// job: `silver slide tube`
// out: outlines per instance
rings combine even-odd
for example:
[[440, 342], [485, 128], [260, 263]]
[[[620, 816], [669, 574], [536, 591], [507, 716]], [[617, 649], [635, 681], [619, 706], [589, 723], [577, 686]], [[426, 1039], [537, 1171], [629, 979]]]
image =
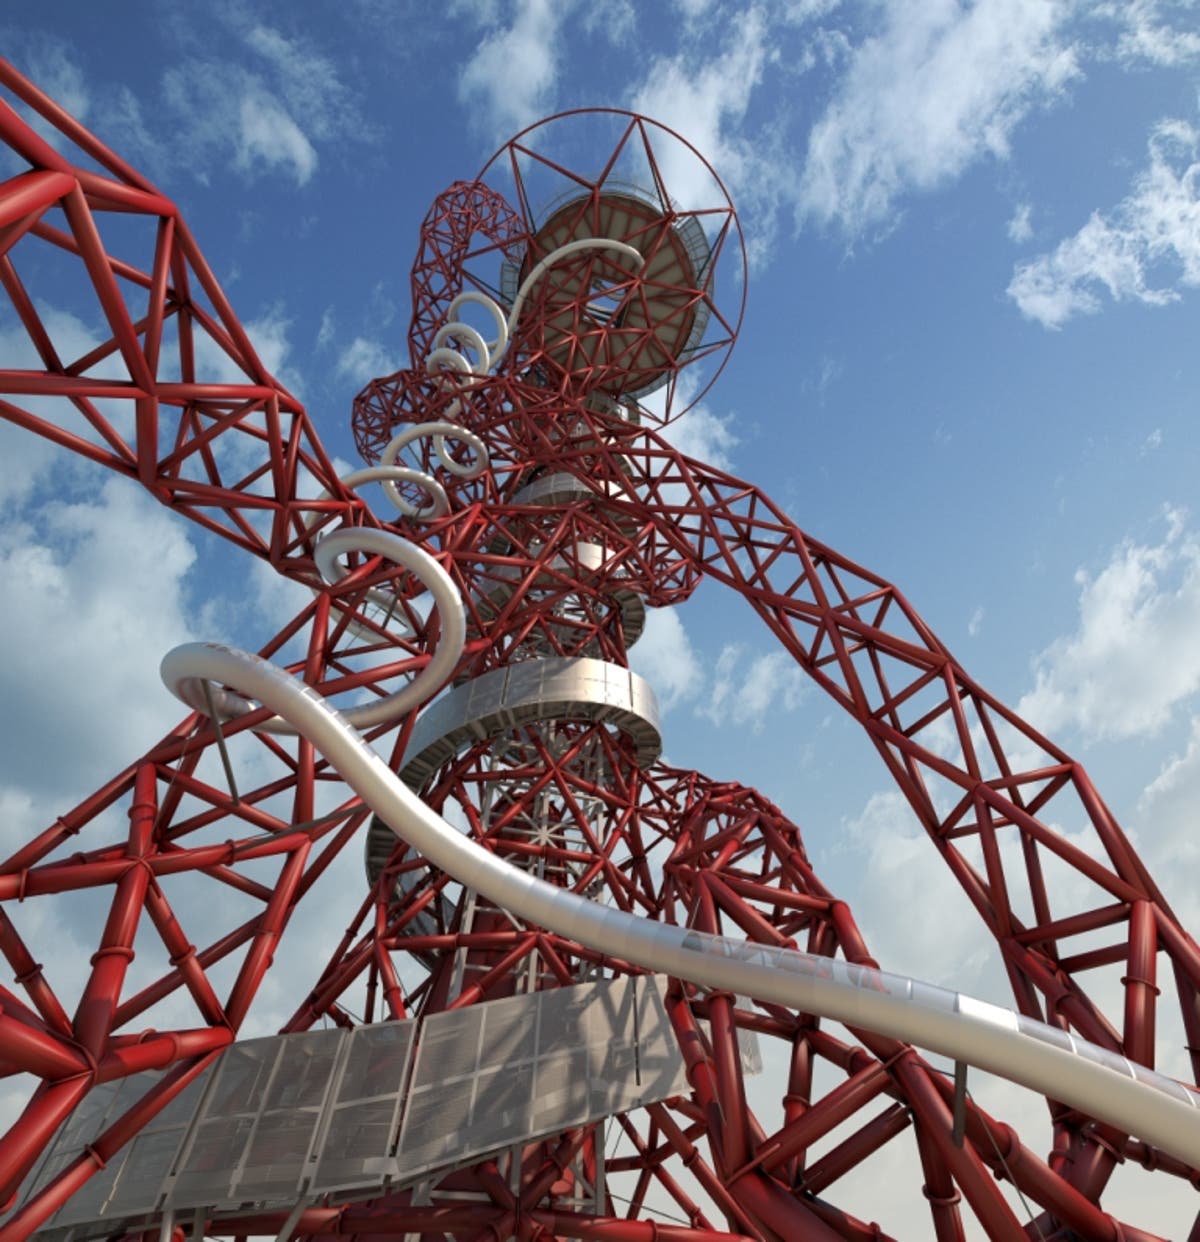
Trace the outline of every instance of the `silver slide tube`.
[[713, 989], [727, 990], [884, 1034], [986, 1070], [1086, 1112], [1195, 1166], [1200, 1166], [1200, 1096], [1179, 1084], [1098, 1047], [994, 1005], [905, 978], [797, 952], [764, 947], [657, 922], [590, 901], [523, 872], [465, 837], [408, 789], [354, 729], [317, 692], [263, 659], [219, 644], [195, 643], [173, 649], [160, 668], [166, 685], [186, 701], [195, 701], [199, 680], [230, 685], [274, 710], [312, 743], [382, 821], [435, 866], [517, 916], [606, 954]]

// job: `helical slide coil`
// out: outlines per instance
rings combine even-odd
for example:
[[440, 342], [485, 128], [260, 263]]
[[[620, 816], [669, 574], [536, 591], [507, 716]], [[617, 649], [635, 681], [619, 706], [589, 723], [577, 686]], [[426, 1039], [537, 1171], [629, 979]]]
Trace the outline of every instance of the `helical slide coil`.
[[[396, 721], [429, 699], [450, 676], [461, 655], [466, 635], [457, 589], [432, 556], [393, 532], [344, 526], [318, 540], [312, 556], [326, 584], [335, 585], [345, 574], [340, 558], [352, 551], [378, 555], [397, 563], [416, 576], [431, 596], [443, 626], [440, 641], [431, 661], [403, 688], [373, 702], [344, 710], [343, 717], [355, 728], [364, 729]], [[529, 293], [548, 269], [571, 254], [589, 250], [612, 250], [632, 260], [639, 269], [645, 263], [641, 252], [629, 244], [605, 238], [583, 238], [562, 245], [539, 261], [521, 284], [507, 317], [499, 304], [477, 289], [461, 292], [448, 304], [448, 321], [438, 331], [424, 369], [444, 387], [462, 387], [464, 382], [486, 376], [503, 358]], [[403, 516], [416, 521], [432, 521], [450, 511], [444, 487], [429, 473], [395, 463], [403, 448], [422, 438], [432, 437], [439, 462], [450, 472], [463, 478], [475, 478], [489, 465], [488, 449], [480, 437], [452, 420], [462, 413], [464, 396], [459, 391], [442, 419], [411, 425], [391, 439], [378, 464], [342, 475], [342, 484], [351, 490], [378, 481], [388, 499]], [[235, 692], [211, 688], [209, 693], [184, 700], [203, 715], [214, 709], [220, 719], [234, 719], [257, 709], [253, 703]], [[489, 342], [477, 329], [456, 318], [464, 305], [478, 304], [492, 317], [497, 333]], [[397, 597], [377, 588], [366, 595], [389, 618], [396, 618]], [[293, 735], [296, 729], [278, 714], [254, 726], [257, 732]], [[445, 449], [447, 437], [468, 443], [474, 456], [470, 464], [459, 463]], [[428, 503], [418, 507], [399, 492], [398, 483], [417, 484], [429, 497]], [[365, 632], [352, 620], [348, 628], [353, 632]], [[473, 361], [461, 351], [465, 348], [475, 355]], [[327, 490], [318, 499], [328, 499]]]
[[[427, 700], [453, 672], [465, 639], [465, 610], [454, 583], [436, 559], [393, 532], [342, 528], [322, 538], [313, 553], [323, 576], [332, 583], [342, 574], [339, 557], [352, 550], [385, 556], [416, 575], [429, 591], [441, 618], [442, 639], [429, 664], [399, 692], [377, 702], [340, 713], [310, 686], [256, 655], [218, 644], [194, 643], [177, 647], [165, 656], [160, 670], [167, 688], [195, 709], [231, 717], [255, 710], [255, 701], [278, 713], [256, 729], [298, 734], [309, 740], [369, 808], [403, 841], [452, 878], [520, 918], [613, 957], [710, 988], [731, 991], [886, 1035], [1000, 1075], [1133, 1134], [1193, 1166], [1200, 1165], [1200, 1093], [1059, 1029], [980, 1000], [898, 976], [788, 949], [756, 945], [665, 923], [603, 905], [549, 883], [501, 859], [455, 829], [400, 781], [357, 730], [401, 716]], [[485, 372], [501, 358], [530, 287], [550, 265], [570, 251], [606, 247], [642, 258], [633, 247], [601, 239], [586, 239], [565, 245], [542, 260], [523, 283], [508, 317], [483, 294], [463, 293], [450, 304], [451, 316], [468, 300], [487, 306], [497, 323], [498, 336], [488, 343], [470, 326], [451, 321], [441, 330], [427, 364], [431, 371], [478, 375], [463, 353], [444, 345], [451, 336], [471, 349]], [[354, 472], [342, 480], [352, 488], [371, 480], [412, 482], [419, 473], [395, 465], [396, 449], [384, 465]], [[487, 451], [449, 420], [415, 425], [396, 439], [427, 435], [467, 437], [481, 463]], [[441, 489], [426, 475], [417, 479], [435, 499]], [[462, 412], [457, 397], [450, 412]]]

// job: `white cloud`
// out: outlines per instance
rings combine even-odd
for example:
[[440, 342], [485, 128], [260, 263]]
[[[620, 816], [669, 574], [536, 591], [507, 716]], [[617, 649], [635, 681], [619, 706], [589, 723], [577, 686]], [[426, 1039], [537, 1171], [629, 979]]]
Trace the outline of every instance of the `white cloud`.
[[[297, 396], [303, 392], [303, 377], [289, 363], [291, 352], [290, 330], [291, 322], [281, 305], [275, 305], [254, 319], [244, 322], [244, 328], [265, 369]], [[231, 384], [246, 383], [248, 378], [239, 365], [206, 334], [197, 334], [195, 345], [198, 375], [206, 381]]]
[[1029, 240], [1034, 235], [1031, 220], [1031, 206], [1027, 203], [1022, 203], [1017, 206], [1007, 225], [1007, 232], [1010, 239], [1015, 243], [1020, 244]]
[[[949, 869], [942, 862], [902, 794], [890, 790], [871, 795], [859, 815], [843, 821], [840, 836], [856, 856], [855, 873], [862, 878], [852, 898], [857, 919], [868, 943], [883, 968], [1006, 1003], [1006, 991], [995, 970], [986, 969], [993, 954], [992, 939]], [[937, 918], [913, 917], [912, 894], [919, 894], [923, 909], [939, 911]], [[945, 934], [953, 926], [954, 935]]]
[[337, 139], [357, 130], [364, 139], [373, 136], [373, 128], [366, 125], [353, 100], [350, 90], [340, 79], [333, 61], [298, 39], [290, 39], [277, 30], [260, 24], [247, 31], [244, 36], [247, 45], [262, 56], [272, 70], [271, 80], [291, 114], [303, 124], [307, 132], [318, 140]]
[[[1137, 817], [1140, 825], [1150, 834], [1148, 843], [1153, 851], [1158, 852], [1164, 842], [1170, 840], [1175, 864], [1185, 864], [1193, 876], [1200, 859], [1200, 837], [1196, 832], [1196, 808], [1200, 803], [1200, 715], [1191, 719], [1190, 735], [1184, 752], [1168, 758], [1157, 776], [1147, 787], [1139, 800]], [[1180, 831], [1170, 831], [1171, 827], [1177, 827]]]
[[814, 378], [806, 378], [803, 382], [803, 390], [815, 392], [819, 403], [823, 408], [829, 390], [840, 380], [845, 371], [845, 364], [843, 359], [826, 354], [821, 357], [819, 369]]
[[1139, 848], [1155, 879], [1161, 886], [1184, 926], [1193, 928], [1200, 924], [1200, 899], [1195, 882], [1200, 859], [1200, 838], [1196, 831], [1196, 809], [1200, 802], [1200, 717], [1193, 716], [1187, 744], [1183, 752], [1169, 757], [1154, 780], [1147, 786], [1138, 802], [1135, 820]]
[[1200, 285], [1200, 130], [1179, 119], [1156, 124], [1149, 141], [1150, 165], [1135, 178], [1130, 194], [1106, 217], [1097, 211], [1076, 234], [1062, 241], [1054, 251], [1017, 266], [1007, 292], [1024, 315], [1049, 328], [1058, 328], [1075, 314], [1097, 312], [1102, 304], [1098, 292], [1105, 289], [1114, 301], [1132, 299], [1157, 306], [1176, 301], [1180, 295], [1171, 283], [1152, 282], [1152, 269], [1165, 265], [1174, 268], [1179, 286]]
[[375, 378], [393, 374], [401, 364], [382, 342], [358, 336], [340, 353], [335, 367], [337, 374], [362, 385]]
[[1184, 529], [1181, 514], [1168, 511], [1169, 531], [1160, 544], [1141, 544], [1127, 539], [1115, 549], [1109, 562], [1094, 578], [1082, 570], [1075, 576], [1080, 588], [1078, 625], [1075, 632], [1052, 643], [1035, 661], [1036, 686], [1021, 699], [1017, 712], [1048, 736], [1064, 726], [1074, 726], [1088, 738], [1120, 738], [1153, 733], [1167, 722], [1176, 705], [1200, 689], [1200, 646], [1195, 642], [1200, 625], [1200, 536]]
[[731, 454], [739, 439], [732, 429], [733, 415], [721, 417], [715, 414], [706, 406], [702, 404], [693, 407], [662, 430], [663, 437], [681, 453], [724, 471], [733, 471]]
[[[174, 138], [169, 145], [154, 142], [141, 153], [149, 161], [188, 169], [204, 180], [212, 168], [229, 164], [249, 178], [282, 172], [298, 185], [309, 183], [319, 166], [318, 143], [329, 145], [368, 140], [376, 133], [359, 112], [349, 88], [340, 80], [333, 62], [308, 45], [261, 24], [237, 31], [252, 56], [248, 62], [196, 58], [184, 68], [174, 67], [164, 73], [161, 85], [164, 110]], [[126, 136], [137, 145], [137, 132]]]
[[772, 710], [792, 711], [799, 706], [809, 686], [802, 671], [788, 652], [776, 651], [751, 658], [748, 664], [743, 662], [744, 647], [737, 643], [724, 645], [717, 660], [707, 704], [697, 708], [697, 713], [722, 726], [749, 724], [756, 733], [764, 727], [767, 715]]
[[317, 153], [308, 138], [282, 106], [266, 92], [251, 90], [242, 95], [238, 107], [238, 126], [234, 136], [236, 169], [251, 174], [258, 172], [260, 164], [268, 170], [289, 168], [298, 186], [307, 183], [317, 168]]
[[1004, 159], [1012, 132], [1031, 109], [1057, 99], [1077, 72], [1075, 50], [1061, 39], [1061, 28], [1070, 11], [1064, 0], [983, 0], [966, 7], [953, 0], [935, 0], [918, 6], [891, 0], [883, 32], [864, 40], [855, 50], [837, 96], [811, 132], [803, 180], [800, 216], [824, 224], [836, 222], [850, 238], [894, 224], [896, 201], [911, 190], [928, 190], [949, 180], [986, 155]]
[[977, 637], [981, 630], [985, 614], [984, 606], [977, 606], [972, 613], [967, 625], [968, 635], [973, 638]]
[[511, 25], [494, 30], [480, 45], [459, 72], [458, 99], [470, 110], [480, 129], [505, 138], [535, 121], [551, 108], [559, 71], [558, 52], [562, 44], [557, 32], [568, 6], [547, 0], [516, 0]]
[[[0, 473], [0, 508], [23, 504], [54, 469], [66, 474], [63, 451], [51, 442], [3, 419], [0, 423], [0, 455], [5, 467]], [[100, 337], [76, 316], [39, 301], [36, 305], [37, 314], [61, 359], [72, 360], [85, 356], [100, 342]], [[26, 329], [15, 317], [10, 323], [5, 315], [0, 320], [0, 356], [8, 368], [42, 370], [44, 365]], [[21, 407], [53, 423], [66, 426], [75, 433], [95, 442], [96, 434], [87, 429], [64, 400], [44, 397], [27, 397], [17, 402]], [[111, 358], [88, 374], [111, 378], [128, 378], [119, 361]], [[130, 425], [114, 415], [114, 421], [122, 432], [128, 432]], [[105, 413], [112, 403], [105, 403]]]
[[0, 642], [6, 650], [25, 654], [0, 666], [0, 701], [18, 706], [20, 726], [9, 730], [0, 763], [0, 779], [15, 799], [21, 791], [48, 791], [64, 801], [127, 764], [177, 719], [181, 709], [162, 688], [157, 669], [159, 656], [178, 643], [193, 638], [185, 584], [196, 555], [178, 519], [123, 479], [109, 478], [92, 498], [71, 503], [55, 502], [40, 509], [38, 525], [13, 521], [0, 532], [0, 570], [9, 600], [21, 600], [21, 606], [0, 610]]
[[[1200, 34], [1194, 29], [1178, 29], [1163, 18], [1163, 5], [1156, 0], [1121, 0], [1121, 3], [1101, 5], [1096, 14], [1116, 20], [1122, 27], [1116, 50], [1118, 59], [1126, 63], [1174, 67], [1200, 60]], [[1195, 23], [1192, 3], [1185, 0], [1182, 5], [1170, 6], [1188, 10], [1182, 17], [1185, 22]]]
[[629, 653], [630, 666], [652, 684], [664, 712], [683, 700], [695, 697], [704, 681], [701, 664], [676, 609], [647, 609], [645, 630], [638, 642]]
[[321, 349], [328, 347], [332, 342], [336, 332], [336, 321], [332, 307], [327, 307], [322, 315], [316, 340], [316, 348]]
[[628, 45], [636, 33], [637, 15], [632, 0], [590, 0], [584, 11], [583, 17], [584, 31], [590, 35], [599, 34], [615, 46]]
[[[92, 97], [82, 71], [65, 43], [55, 37], [39, 32], [24, 32], [5, 30], [6, 52], [30, 80], [77, 119], [84, 120], [91, 109]], [[61, 133], [32, 109], [13, 99], [13, 104], [41, 137], [57, 149], [64, 149], [65, 141]], [[7, 143], [3, 154], [8, 155]]]
[[785, 20], [795, 24], [801, 24], [819, 19], [828, 15], [840, 7], [841, 0], [791, 0], [787, 7], [785, 14]]

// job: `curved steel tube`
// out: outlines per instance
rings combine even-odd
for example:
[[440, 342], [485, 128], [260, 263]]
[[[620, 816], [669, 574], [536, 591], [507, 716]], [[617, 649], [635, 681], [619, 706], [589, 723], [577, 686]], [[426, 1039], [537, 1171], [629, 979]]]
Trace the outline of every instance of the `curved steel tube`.
[[[321, 573], [332, 583], [344, 574], [337, 557], [348, 551], [361, 551], [388, 557], [415, 575], [430, 592], [442, 624], [441, 639], [429, 663], [401, 689], [376, 701], [347, 709], [341, 714], [344, 722], [352, 728], [366, 728], [396, 720], [432, 697], [451, 675], [462, 653], [466, 635], [465, 617], [459, 593], [452, 580], [432, 556], [409, 541], [391, 532], [359, 528], [340, 528], [321, 539], [313, 554]], [[214, 686], [207, 697], [196, 683], [190, 681], [175, 691], [187, 705], [205, 715], [209, 714], [209, 696], [220, 719], [236, 718], [258, 709], [256, 704], [239, 692]], [[298, 732], [296, 726], [280, 713], [254, 726], [257, 732], [288, 735]]]
[[522, 918], [610, 955], [708, 987], [736, 992], [888, 1035], [984, 1069], [1082, 1110], [1156, 1146], [1191, 1165], [1200, 1165], [1200, 1097], [1180, 1084], [1051, 1027], [990, 1004], [900, 977], [798, 952], [764, 947], [661, 923], [589, 901], [520, 870], [465, 837], [410, 791], [341, 715], [309, 687], [259, 657], [217, 644], [186, 644], [166, 654], [161, 669], [165, 684], [183, 698], [204, 680], [233, 685], [275, 710], [316, 746], [347, 783], [397, 835], [456, 880]]

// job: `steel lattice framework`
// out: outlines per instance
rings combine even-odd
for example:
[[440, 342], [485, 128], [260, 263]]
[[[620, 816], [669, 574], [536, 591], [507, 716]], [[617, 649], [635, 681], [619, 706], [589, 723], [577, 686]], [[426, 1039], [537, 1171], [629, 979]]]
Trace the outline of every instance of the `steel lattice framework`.
[[[664, 765], [652, 710], [611, 690], [650, 607], [683, 602], [706, 579], [738, 592], [794, 661], [865, 730], [894, 781], [997, 943], [1019, 1011], [1152, 1067], [1159, 1007], [1177, 1005], [1196, 1077], [1200, 1052], [1200, 955], [1080, 765], [977, 685], [894, 586], [806, 534], [757, 487], [680, 453], [661, 430], [720, 364], [740, 321], [717, 306], [720, 264], [742, 262], [736, 216], [713, 174], [707, 202], [673, 203], [661, 152], [687, 146], [643, 117], [603, 114], [613, 146], [599, 173], [583, 175], [542, 154], [538, 127], [513, 140], [475, 181], [452, 185], [425, 217], [413, 272], [412, 367], [371, 382], [354, 402], [354, 434], [364, 458], [387, 463], [404, 513], [384, 521], [336, 472], [301, 405], [265, 370], [173, 202], [2, 61], [0, 135], [26, 169], [0, 186], [0, 280], [39, 364], [0, 372], [0, 413], [14, 424], [136, 481], [160, 501], [313, 590], [312, 601], [266, 645], [322, 697], [376, 703], [430, 664], [446, 621], [408, 571], [377, 554], [352, 552], [348, 574], [330, 586], [313, 553], [333, 528], [402, 533], [450, 574], [466, 609], [466, 639], [447, 694], [427, 712], [367, 724], [366, 735], [425, 800], [490, 849], [552, 883], [652, 919], [875, 966], [849, 908], [816, 877], [798, 828], [756, 791]], [[38, 1082], [0, 1146], [6, 1242], [37, 1230], [238, 1036], [284, 935], [301, 936], [317, 882], [366, 835], [369, 871], [358, 910], [339, 942], [311, 947], [319, 965], [282, 1029], [294, 1032], [425, 1015], [639, 969], [489, 906], [389, 836], [308, 741], [264, 731], [262, 708], [219, 723], [200, 711], [0, 864], [0, 946], [17, 982], [0, 990], [0, 1066]], [[956, 1135], [954, 1083], [899, 1041], [674, 980], [667, 998], [691, 1093], [518, 1146], [378, 1198], [312, 1203], [295, 1215], [249, 1205], [198, 1221], [208, 1232], [523, 1239], [873, 1239], [891, 1237], [886, 1193], [864, 1203], [842, 1196], [842, 1180], [905, 1143], [928, 1205], [930, 1237], [961, 1240], [976, 1219], [990, 1238], [1152, 1239], [1103, 1205], [1113, 1169], [1127, 1159], [1196, 1185], [1200, 1170], [1049, 1099], [1050, 1152], [1032, 1151], [1009, 1125], [969, 1101]], [[26, 914], [42, 898], [69, 893], [104, 905], [103, 929], [77, 995], [39, 961]], [[17, 1190], [62, 1123], [94, 1089], [149, 1069], [162, 1076], [31, 1196]], [[64, 352], [38, 285], [69, 278], [99, 306], [105, 334], [82, 358]], [[774, 1080], [748, 1085], [740, 1041], [756, 1034]], [[1091, 982], [1100, 966], [1120, 969], [1119, 1002]], [[1038, 1215], [1025, 1223], [1000, 1182], [1013, 1182]], [[519, 698], [518, 672], [542, 678], [540, 697]], [[52, 146], [26, 118], [31, 109], [59, 135]], [[545, 688], [569, 672], [570, 694]]]

